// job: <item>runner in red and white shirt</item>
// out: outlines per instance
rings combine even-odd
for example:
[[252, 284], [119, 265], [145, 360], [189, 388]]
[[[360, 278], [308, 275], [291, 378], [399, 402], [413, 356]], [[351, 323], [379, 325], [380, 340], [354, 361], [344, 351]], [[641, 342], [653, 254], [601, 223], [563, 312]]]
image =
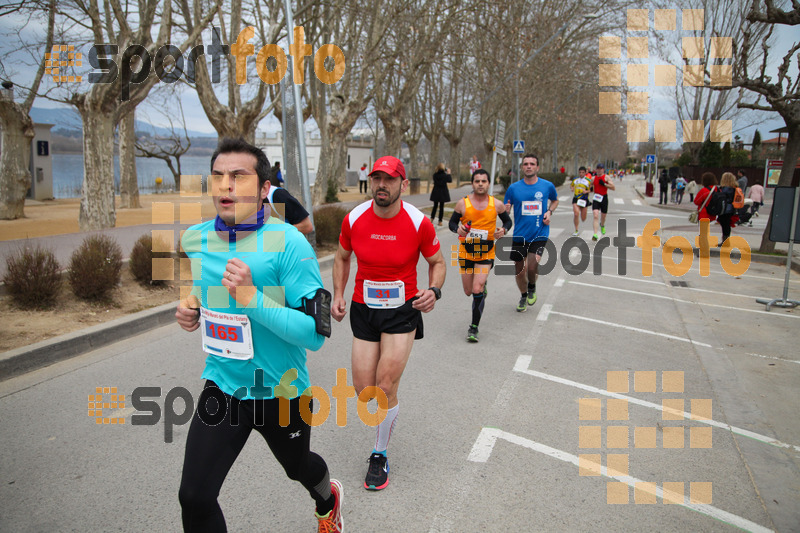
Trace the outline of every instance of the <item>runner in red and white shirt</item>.
[[482, 168], [482, 166], [476, 155], [472, 155], [472, 160], [470, 163], [470, 172], [472, 175], [476, 171]]
[[[445, 278], [446, 268], [434, 227], [428, 218], [415, 207], [399, 199], [409, 184], [402, 161], [387, 155], [376, 161], [369, 176], [373, 199], [358, 206], [345, 217], [333, 266], [333, 281], [334, 291], [331, 314], [339, 322], [347, 313], [344, 293], [350, 273], [351, 256], [355, 253], [358, 265], [350, 317], [354, 337], [351, 356], [353, 383], [359, 395], [366, 387], [380, 387], [389, 401], [386, 416], [377, 428], [376, 445], [370, 457], [370, 462], [364, 485], [368, 490], [379, 490], [388, 486], [388, 465], [386, 453], [391, 432], [399, 410], [397, 394], [400, 379], [407, 363], [415, 338], [423, 338], [423, 323], [421, 313], [431, 311], [439, 298]], [[418, 290], [416, 271], [420, 253], [429, 264], [429, 289]]]

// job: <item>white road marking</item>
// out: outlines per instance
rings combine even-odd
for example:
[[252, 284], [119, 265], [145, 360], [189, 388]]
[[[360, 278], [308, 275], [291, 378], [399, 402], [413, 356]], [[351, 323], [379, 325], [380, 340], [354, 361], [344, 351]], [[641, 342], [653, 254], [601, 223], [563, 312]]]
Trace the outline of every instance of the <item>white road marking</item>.
[[[599, 388], [529, 369], [532, 359], [531, 355], [520, 355], [515, 363], [514, 371], [522, 373], [557, 383], [584, 390], [592, 393], [625, 400], [633, 404], [661, 411], [666, 410], [661, 405], [618, 393], [611, 392]], [[696, 419], [695, 422], [730, 431], [735, 434], [750, 438], [759, 442], [781, 448], [789, 449], [800, 452], [800, 446], [792, 445], [767, 436], [711, 419]], [[692, 413], [671, 409], [665, 411], [675, 414], [679, 414], [688, 420], [692, 420]]]
[[759, 354], [752, 353], [748, 353], [748, 355], [754, 356], [756, 357], [775, 360], [785, 362], [791, 363], [800, 364], [800, 361], [791, 360], [787, 359], [779, 358], [780, 357], [767, 356]]
[[642, 205], [641, 201], [636, 199], [632, 199], [631, 201], [633, 205], [640, 206]]
[[541, 307], [540, 311], [537, 316], [536, 320], [539, 321], [546, 321], [550, 312], [552, 311], [552, 305], [550, 304], [545, 304]]
[[[485, 427], [481, 431], [467, 459], [474, 462], [487, 462], [498, 438], [543, 454], [555, 459], [578, 466], [580, 461], [577, 456], [519, 436], [494, 428]], [[755, 532], [771, 532], [771, 530], [740, 516], [728, 512], [708, 504], [701, 504], [691, 503], [686, 496], [664, 490], [656, 485], [654, 490], [649, 489], [650, 485], [640, 486], [638, 490], [644, 490], [662, 498], [666, 497], [669, 501], [683, 501], [678, 504], [688, 509], [748, 531]], [[630, 476], [610, 475], [604, 467], [601, 474], [611, 479], [624, 483], [630, 487], [635, 487], [635, 483], [643, 483], [643, 480]], [[599, 466], [587, 461], [586, 466], [593, 467]]]
[[624, 200], [620, 198], [614, 198], [614, 203], [617, 204], [624, 204]]
[[644, 292], [605, 286], [575, 281], [571, 281], [568, 283], [589, 287], [612, 291], [621, 292], [659, 299], [664, 299], [680, 303], [712, 307], [716, 307], [744, 312], [763, 314], [771, 316], [800, 319], [800, 315], [789, 314], [785, 313], [772, 313], [764, 310], [741, 308], [724, 305], [705, 302], [698, 302], [670, 297], [671, 296], [660, 295]]
[[548, 314], [564, 316], [570, 318], [591, 322], [607, 326], [619, 328], [637, 332], [661, 337], [682, 342], [687, 342], [699, 346], [711, 348], [711, 345], [695, 341], [691, 339], [675, 336], [659, 332], [624, 325], [576, 315], [553, 311]]
[[571, 198], [568, 196], [559, 196], [558, 199], [559, 202], [565, 202]]
[[554, 284], [554, 287], [562, 287], [564, 284], [566, 280], [562, 277], [559, 277]]

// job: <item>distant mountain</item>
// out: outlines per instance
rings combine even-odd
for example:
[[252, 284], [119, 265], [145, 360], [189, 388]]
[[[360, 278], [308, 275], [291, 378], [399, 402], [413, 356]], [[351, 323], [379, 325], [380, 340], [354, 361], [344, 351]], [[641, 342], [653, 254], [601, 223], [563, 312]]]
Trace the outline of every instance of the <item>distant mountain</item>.
[[[72, 108], [42, 108], [32, 107], [30, 114], [35, 123], [55, 124], [51, 131], [69, 137], [79, 136], [82, 131], [82, 124], [80, 115], [76, 109]], [[153, 125], [144, 121], [136, 120], [134, 129], [138, 132], [146, 133], [155, 136], [166, 136], [171, 135], [170, 129]], [[202, 137], [217, 137], [217, 133], [210, 133], [188, 130], [188, 135], [193, 138]]]

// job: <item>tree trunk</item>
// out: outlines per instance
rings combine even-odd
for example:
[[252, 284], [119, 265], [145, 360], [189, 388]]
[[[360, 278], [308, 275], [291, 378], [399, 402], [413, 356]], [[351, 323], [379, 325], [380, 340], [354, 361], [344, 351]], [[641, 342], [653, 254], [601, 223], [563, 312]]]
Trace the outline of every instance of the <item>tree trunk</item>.
[[79, 226], [81, 231], [89, 231], [114, 227], [116, 222], [114, 188], [113, 153], [115, 121], [113, 111], [109, 113], [81, 107], [83, 128], [84, 176], [79, 214]]
[[436, 167], [439, 163], [440, 134], [432, 134], [433, 139], [429, 139], [431, 144], [430, 163], [427, 175], [426, 193], [430, 192], [430, 188], [432, 183], [432, 175], [435, 171]]
[[0, 104], [0, 126], [1, 132], [0, 143], [2, 150], [0, 157], [0, 219], [8, 220], [24, 217], [24, 201], [31, 184], [31, 175], [29, 169], [31, 153], [31, 143], [34, 136], [33, 122], [21, 106], [12, 101], [2, 100]]
[[118, 130], [119, 134], [119, 153], [120, 175], [120, 208], [142, 208], [139, 200], [138, 177], [137, 177], [135, 153], [135, 111], [123, 116], [120, 121]]
[[384, 155], [390, 155], [400, 158], [403, 136], [410, 127], [404, 122], [396, 110], [387, 109], [386, 111], [379, 114], [385, 135]]
[[448, 140], [450, 148], [450, 167], [456, 186], [460, 186], [460, 171], [461, 149], [460, 142], [461, 144], [461, 138], [449, 137]]
[[346, 169], [347, 147], [347, 132], [341, 129], [328, 127], [328, 135], [324, 135], [322, 140], [318, 170], [316, 176], [312, 198], [312, 205], [319, 205], [324, 201], [330, 180], [334, 181], [337, 191], [344, 185], [344, 180]]
[[419, 161], [417, 155], [417, 151], [418, 141], [406, 139], [406, 143], [409, 149], [410, 163], [410, 171], [407, 175], [408, 178], [420, 178]]
[[[791, 186], [797, 159], [800, 154], [800, 123], [795, 124], [787, 124], [789, 132], [780, 177], [778, 182], [778, 186]], [[772, 218], [772, 211], [762, 237], [762, 240], [759, 249], [759, 253], [774, 253], [775, 249], [775, 243], [769, 239], [769, 234], [771, 230]]]

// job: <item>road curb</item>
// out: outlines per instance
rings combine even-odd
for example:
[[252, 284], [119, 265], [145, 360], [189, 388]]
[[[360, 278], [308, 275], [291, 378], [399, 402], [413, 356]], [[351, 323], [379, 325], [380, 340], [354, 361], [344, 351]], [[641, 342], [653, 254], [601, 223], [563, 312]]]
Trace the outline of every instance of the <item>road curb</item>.
[[14, 377], [125, 339], [157, 327], [173, 323], [174, 319], [176, 303], [170, 303], [142, 311], [104, 323], [8, 351], [0, 354], [0, 381]]

